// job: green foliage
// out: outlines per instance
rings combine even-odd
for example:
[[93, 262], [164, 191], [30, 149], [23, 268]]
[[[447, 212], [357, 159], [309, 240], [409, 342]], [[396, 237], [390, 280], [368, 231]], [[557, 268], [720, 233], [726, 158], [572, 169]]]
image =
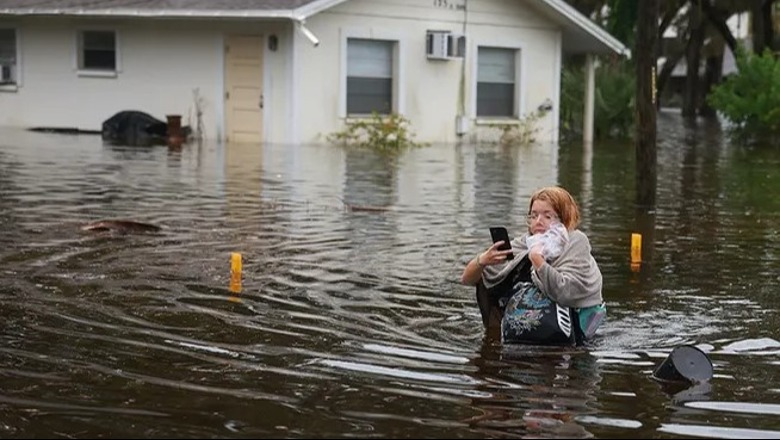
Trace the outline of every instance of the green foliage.
[[639, 2], [635, 0], [608, 0], [607, 2], [610, 12], [607, 18], [607, 23], [606, 30], [612, 35], [629, 47], [634, 47], [638, 14]]
[[536, 141], [535, 136], [540, 129], [537, 124], [537, 121], [546, 115], [550, 111], [546, 109], [540, 109], [520, 119], [518, 124], [490, 125], [493, 127], [498, 127], [503, 131], [498, 143], [505, 146], [522, 145], [528, 145]]
[[[596, 69], [594, 107], [594, 137], [599, 138], [627, 138], [631, 136], [634, 124], [636, 82], [633, 64], [624, 60], [614, 60], [601, 65]], [[565, 138], [580, 137], [583, 121], [585, 90], [585, 78], [583, 65], [578, 63], [570, 63], [564, 70], [562, 76], [561, 99], [561, 125], [562, 133]]]
[[715, 87], [708, 97], [709, 103], [733, 123], [732, 134], [747, 140], [760, 140], [780, 134], [780, 61], [768, 49], [761, 55], [750, 53], [740, 48], [737, 52], [736, 61], [738, 73], [730, 76], [722, 83]]
[[633, 64], [626, 61], [618, 61], [598, 67], [596, 74], [595, 107], [595, 132], [598, 137], [629, 138], [632, 134], [635, 115], [636, 77]]
[[560, 110], [560, 124], [561, 136], [564, 138], [575, 138], [581, 135], [581, 131], [583, 120], [584, 86], [584, 77], [583, 68], [581, 64], [572, 65], [566, 62], [562, 72], [561, 87]]
[[419, 147], [424, 145], [413, 141], [414, 134], [409, 129], [410, 121], [399, 114], [381, 115], [375, 112], [369, 118], [348, 122], [345, 129], [327, 136], [328, 141], [340, 145], [361, 147], [384, 151], [396, 151], [411, 147]]

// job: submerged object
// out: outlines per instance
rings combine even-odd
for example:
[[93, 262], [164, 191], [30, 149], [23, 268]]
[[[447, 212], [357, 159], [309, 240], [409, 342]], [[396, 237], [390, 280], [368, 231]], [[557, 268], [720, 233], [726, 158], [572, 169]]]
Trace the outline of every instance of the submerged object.
[[144, 112], [132, 110], [118, 112], [103, 122], [101, 127], [102, 139], [107, 142], [118, 145], [139, 146], [164, 145], [169, 142], [169, 137], [174, 137], [183, 142], [191, 133], [190, 126], [180, 126], [180, 119], [176, 121], [174, 132], [169, 132], [169, 124]]
[[707, 381], [713, 377], [713, 367], [712, 363], [705, 353], [697, 347], [690, 345], [684, 345], [674, 348], [670, 354], [653, 372], [653, 377], [659, 380], [669, 382], [680, 382], [699, 383]]
[[82, 230], [86, 231], [101, 232], [108, 231], [124, 233], [148, 233], [159, 232], [162, 228], [159, 226], [153, 224], [140, 222], [131, 220], [102, 220], [90, 223], [81, 227]]

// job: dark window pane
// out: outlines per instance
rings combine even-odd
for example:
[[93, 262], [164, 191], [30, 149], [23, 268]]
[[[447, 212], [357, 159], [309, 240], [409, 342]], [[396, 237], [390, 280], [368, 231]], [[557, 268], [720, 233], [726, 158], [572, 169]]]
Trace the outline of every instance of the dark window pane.
[[15, 66], [10, 64], [0, 64], [0, 84], [16, 84], [15, 75]]
[[15, 63], [16, 57], [16, 38], [14, 29], [0, 29], [0, 64], [11, 64]]
[[514, 84], [496, 83], [487, 83], [481, 82], [477, 84], [477, 116], [495, 116], [510, 117], [514, 116]]
[[111, 31], [85, 31], [83, 35], [84, 47], [85, 50], [93, 49], [100, 50], [115, 50], [115, 34]]
[[115, 54], [113, 51], [85, 50], [84, 53], [84, 64], [83, 68], [88, 69], [115, 70]]
[[111, 31], [85, 31], [82, 35], [82, 64], [80, 67], [83, 69], [108, 70], [116, 70], [116, 60], [115, 33]]
[[347, 114], [370, 114], [375, 111], [380, 114], [390, 114], [392, 109], [392, 79], [384, 78], [347, 77]]
[[16, 84], [16, 34], [14, 29], [0, 29], [0, 84]]

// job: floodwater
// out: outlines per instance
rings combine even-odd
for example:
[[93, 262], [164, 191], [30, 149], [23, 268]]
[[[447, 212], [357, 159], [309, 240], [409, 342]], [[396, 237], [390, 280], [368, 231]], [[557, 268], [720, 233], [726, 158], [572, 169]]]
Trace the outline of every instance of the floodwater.
[[[597, 143], [591, 151], [579, 146], [432, 145], [393, 156], [326, 145], [185, 145], [180, 149], [105, 146], [98, 136], [36, 133], [3, 129], [0, 137], [0, 438], [196, 437], [201, 438], [627, 438], [780, 438], [780, 150], [730, 146], [713, 125], [686, 126], [676, 115], [660, 115], [658, 209], [648, 215], [634, 206], [634, 152], [631, 142]], [[567, 186], [581, 203], [583, 224], [603, 273], [609, 317], [592, 347], [574, 349], [504, 346], [484, 338], [473, 289], [458, 284], [463, 265], [490, 243], [488, 226], [502, 224], [519, 234], [530, 193], [538, 187], [555, 183]], [[651, 373], [674, 347], [691, 344], [703, 349], [714, 364], [714, 378], [696, 386], [670, 386], [654, 380]], [[161, 224], [161, 233], [131, 234], [81, 231], [80, 226], [91, 221], [123, 218]], [[643, 234], [643, 264], [633, 269], [629, 261], [632, 232]], [[231, 253], [243, 255], [240, 281], [230, 276]]]

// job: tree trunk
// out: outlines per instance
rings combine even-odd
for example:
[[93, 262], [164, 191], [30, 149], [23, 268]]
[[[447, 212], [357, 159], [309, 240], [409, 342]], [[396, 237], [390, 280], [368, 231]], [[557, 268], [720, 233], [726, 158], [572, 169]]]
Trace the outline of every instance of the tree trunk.
[[753, 52], [757, 54], [761, 54], [767, 46], [765, 26], [764, 15], [763, 10], [764, 0], [752, 0], [750, 6], [751, 13], [750, 17], [751, 23], [751, 32], [753, 44]]
[[711, 5], [709, 1], [700, 2], [700, 0], [694, 0], [694, 5], [701, 4], [704, 13], [711, 24], [720, 34], [732, 52], [732, 53], [736, 53], [737, 42], [726, 22], [727, 16], [726, 18], [722, 12]]
[[666, 9], [661, 20], [659, 27], [659, 39], [662, 39], [664, 34], [673, 20], [678, 14], [681, 7], [681, 3], [684, 5], [685, 1], [678, 0], [674, 2], [669, 1], [666, 5]]
[[702, 94], [701, 105], [699, 111], [699, 115], [707, 117], [714, 117], [716, 114], [716, 110], [709, 105], [707, 98], [712, 89], [721, 81], [722, 75], [722, 70], [723, 56], [711, 56], [706, 59], [706, 67]]
[[687, 0], [674, 0], [659, 5], [659, 8], [664, 7], [663, 15], [659, 9], [660, 22], [658, 30], [658, 52], [661, 57], [665, 57], [665, 62], [661, 70], [657, 75], [656, 104], [656, 108], [660, 108], [663, 95], [668, 81], [674, 68], [681, 58], [684, 52], [670, 49], [667, 44], [667, 40], [664, 40], [664, 35], [674, 19], [679, 13], [681, 6], [687, 3]]
[[640, 207], [651, 208], [656, 204], [657, 163], [656, 138], [657, 133], [656, 120], [655, 92], [653, 88], [658, 46], [659, 0], [639, 0], [639, 19], [637, 23], [637, 36], [635, 52], [637, 80], [636, 87], [636, 159], [637, 203]]
[[667, 53], [666, 60], [657, 78], [657, 96], [659, 97], [657, 100], [657, 107], [660, 107], [660, 97], [663, 96], [667, 83], [675, 67], [685, 53], [684, 49], [673, 53]]
[[686, 51], [687, 68], [686, 71], [686, 84], [683, 95], [683, 101], [682, 116], [691, 118], [696, 116], [699, 105], [700, 90], [699, 89], [699, 72], [701, 56], [701, 51], [703, 46], [706, 26], [701, 9], [698, 5], [692, 5], [689, 11], [689, 39]]
[[769, 50], [775, 51], [774, 42], [774, 36], [773, 17], [772, 13], [774, 0], [764, 0], [762, 7], [762, 16], [764, 27], [764, 31], [765, 47], [771, 49]]

